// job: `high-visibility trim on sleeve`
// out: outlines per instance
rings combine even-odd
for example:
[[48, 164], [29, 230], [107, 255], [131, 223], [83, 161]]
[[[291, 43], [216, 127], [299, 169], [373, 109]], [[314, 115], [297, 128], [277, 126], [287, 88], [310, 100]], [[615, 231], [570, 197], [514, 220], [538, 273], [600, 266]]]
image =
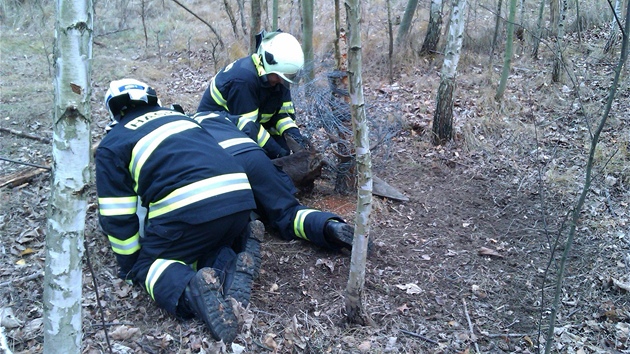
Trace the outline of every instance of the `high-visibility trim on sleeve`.
[[99, 214], [103, 216], [111, 216], [128, 215], [135, 214], [136, 210], [138, 197], [136, 196], [130, 196], [126, 197], [104, 197], [98, 199], [99, 205]]
[[219, 144], [223, 149], [227, 149], [231, 147], [243, 144], [252, 144], [256, 145], [256, 144], [252, 139], [248, 138], [232, 138], [234, 139], [230, 139], [219, 142]]
[[281, 136], [287, 129], [294, 128], [298, 128], [295, 122], [290, 117], [286, 117], [279, 120], [276, 124], [276, 129]]
[[136, 234], [129, 238], [125, 240], [118, 239], [113, 236], [109, 235], [108, 236], [113, 252], [117, 254], [124, 255], [130, 255], [136, 252], [141, 249], [140, 242], [140, 237], [138, 232]]
[[276, 113], [263, 113], [262, 115], [261, 113], [260, 123], [265, 123], [269, 121], [275, 114]]
[[255, 110], [244, 114], [243, 114], [239, 117], [237, 126], [239, 130], [243, 130], [246, 125], [251, 122], [255, 122], [257, 120], [258, 114], [258, 109]]
[[314, 212], [318, 211], [314, 209], [302, 209], [297, 212], [293, 223], [294, 229], [294, 233], [296, 236], [306, 240], [308, 240], [306, 233], [304, 229], [304, 223], [307, 216], [309, 214], [313, 212]]
[[162, 141], [173, 135], [189, 129], [200, 128], [200, 126], [195, 122], [187, 120], [178, 120], [166, 124], [156, 129], [139, 140], [133, 148], [129, 170], [133, 178], [136, 183], [134, 188], [137, 191], [140, 174], [142, 167], [149, 157]]
[[227, 104], [227, 100], [223, 97], [221, 93], [216, 86], [215, 82], [215, 78], [214, 77], [211, 81], [210, 86], [210, 90], [211, 96], [216, 103], [221, 106], [227, 111], [229, 112], [229, 110]]
[[192, 118], [199, 123], [203, 122], [206, 119], [214, 119], [221, 116], [218, 114], [213, 112], [208, 114], [196, 115]]
[[257, 142], [260, 147], [264, 147], [265, 143], [266, 144], [270, 137], [270, 135], [261, 125], [258, 133], [257, 136]]
[[292, 101], [286, 101], [288, 102], [283, 102], [283, 104], [279, 110], [278, 114], [295, 114], [295, 110], [294, 105]]
[[179, 263], [185, 265], [185, 263], [181, 261], [175, 260], [160, 259], [156, 259], [152, 264], [148, 272], [145, 282], [145, 287], [147, 291], [150, 295], [153, 300], [155, 300], [153, 290], [155, 285], [166, 268], [172, 264]]
[[177, 189], [159, 201], [150, 204], [148, 217], [149, 219], [163, 215], [167, 213], [189, 205], [202, 200], [235, 191], [251, 189], [247, 177], [245, 173], [232, 173], [217, 176], [198, 181]]

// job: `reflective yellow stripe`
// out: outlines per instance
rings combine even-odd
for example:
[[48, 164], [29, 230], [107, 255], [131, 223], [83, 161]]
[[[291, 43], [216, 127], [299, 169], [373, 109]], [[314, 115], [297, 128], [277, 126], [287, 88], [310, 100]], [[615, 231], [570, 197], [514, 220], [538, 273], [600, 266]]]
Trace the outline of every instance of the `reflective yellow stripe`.
[[196, 182], [177, 189], [159, 201], [150, 204], [149, 211], [149, 219], [159, 216], [199, 201], [205, 199], [235, 191], [251, 189], [245, 173], [233, 173], [213, 177]]
[[258, 116], [258, 109], [254, 110], [254, 111], [244, 114], [241, 115], [238, 121], [238, 125], [237, 125], [239, 130], [243, 130], [246, 124], [250, 122], [255, 122]]
[[223, 97], [221, 93], [217, 88], [215, 83], [215, 79], [214, 77], [211, 81], [210, 86], [210, 92], [213, 99], [218, 105], [222, 106], [225, 110], [229, 112], [229, 110], [227, 106], [227, 102]]
[[314, 209], [302, 209], [297, 212], [294, 221], [294, 234], [298, 237], [308, 240], [307, 236], [304, 229], [304, 222], [306, 218], [307, 215], [313, 212], [314, 212], [318, 211]]
[[232, 138], [234, 139], [230, 139], [220, 142], [219, 144], [222, 148], [226, 149], [237, 145], [244, 144], [252, 144], [256, 145], [256, 144], [252, 139], [248, 138]]
[[260, 59], [260, 55], [258, 54], [253, 54], [251, 57], [254, 64], [257, 70], [259, 76], [267, 75], [265, 70]]
[[285, 117], [287, 118], [280, 119], [276, 124], [276, 128], [280, 136], [281, 135], [288, 129], [291, 128], [297, 128], [297, 126], [294, 121], [289, 117]]
[[293, 102], [289, 101], [288, 102], [284, 102], [278, 113], [281, 114], [295, 114], [295, 110]]
[[265, 143], [266, 144], [270, 137], [270, 135], [261, 125], [258, 133], [257, 136], [257, 142], [260, 147], [264, 147]]
[[136, 213], [137, 199], [139, 198], [136, 196], [130, 196], [126, 197], [104, 197], [98, 199], [99, 205], [99, 214], [103, 216], [107, 216], [130, 215]]
[[197, 115], [193, 116], [193, 119], [199, 123], [200, 123], [206, 119], [211, 119], [215, 118], [220, 117], [220, 115], [216, 113], [208, 113], [210, 114], [201, 115]]
[[174, 263], [179, 263], [185, 265], [185, 263], [181, 261], [173, 260], [160, 259], [156, 259], [152, 264], [148, 272], [147, 277], [145, 281], [145, 286], [152, 299], [155, 300], [153, 292], [153, 288], [160, 277], [164, 271], [167, 267]]
[[132, 152], [131, 161], [129, 166], [129, 170], [136, 184], [134, 188], [137, 193], [138, 183], [140, 179], [139, 175], [143, 165], [152, 153], [159, 145], [163, 141], [169, 137], [186, 130], [201, 127], [193, 121], [185, 120], [179, 120], [164, 125], [156, 129], [138, 141], [134, 147]]
[[138, 232], [127, 240], [121, 240], [109, 235], [108, 236], [113, 252], [117, 254], [124, 255], [130, 255], [141, 249], [140, 242], [140, 237]]
[[261, 116], [260, 123], [265, 123], [269, 121], [275, 114], [275, 113], [264, 114], [264, 112]]

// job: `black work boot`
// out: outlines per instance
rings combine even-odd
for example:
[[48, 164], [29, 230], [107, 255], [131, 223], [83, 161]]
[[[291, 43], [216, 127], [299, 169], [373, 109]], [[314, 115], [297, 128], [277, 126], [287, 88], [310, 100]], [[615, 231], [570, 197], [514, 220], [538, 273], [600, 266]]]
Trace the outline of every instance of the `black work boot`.
[[216, 340], [222, 340], [227, 343], [233, 342], [237, 334], [238, 322], [228, 298], [227, 301], [221, 292], [221, 280], [216, 271], [212, 268], [206, 267], [198, 271], [190, 281], [184, 292], [184, 299], [186, 302], [186, 307], [190, 308], [197, 318], [203, 320]]
[[258, 275], [261, 263], [260, 242], [263, 239], [265, 230], [262, 221], [256, 220], [249, 223], [250, 230], [250, 234], [246, 241], [245, 250], [237, 254], [236, 267], [231, 285], [227, 288], [226, 295], [233, 297], [236, 300], [244, 307], [248, 306], [251, 295], [253, 281]]

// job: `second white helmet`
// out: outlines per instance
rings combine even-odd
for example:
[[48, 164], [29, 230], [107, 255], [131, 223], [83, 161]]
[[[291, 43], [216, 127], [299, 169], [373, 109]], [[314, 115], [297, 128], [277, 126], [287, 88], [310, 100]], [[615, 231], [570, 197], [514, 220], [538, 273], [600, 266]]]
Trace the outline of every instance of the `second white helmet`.
[[258, 48], [258, 52], [261, 56], [264, 68], [267, 73], [273, 73], [277, 74], [289, 83], [293, 83], [294, 78], [302, 68], [304, 64], [304, 55], [301, 46], [295, 37], [290, 34], [282, 32], [273, 32], [265, 35]]

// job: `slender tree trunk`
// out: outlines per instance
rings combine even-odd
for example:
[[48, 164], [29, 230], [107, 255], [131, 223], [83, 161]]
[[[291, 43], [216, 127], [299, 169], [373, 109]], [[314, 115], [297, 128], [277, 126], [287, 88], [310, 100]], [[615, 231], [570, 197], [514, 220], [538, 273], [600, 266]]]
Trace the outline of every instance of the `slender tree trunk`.
[[274, 31], [278, 29], [279, 7], [278, 0], [272, 0], [272, 30], [274, 30]]
[[579, 0], [575, 0], [576, 12], [577, 27], [578, 39], [578, 43], [581, 44], [582, 42], [582, 37], [581, 30], [582, 24], [581, 15], [580, 11]]
[[430, 11], [430, 15], [429, 22], [426, 35], [423, 44], [419, 53], [421, 55], [428, 55], [437, 51], [437, 46], [439, 42], [442, 29], [442, 22], [443, 0], [431, 0]]
[[241, 24], [241, 28], [245, 37], [247, 37], [248, 33], [249, 33], [247, 27], [247, 22], [245, 18], [245, 10], [244, 0], [237, 0], [237, 2], [239, 10]]
[[563, 54], [564, 48], [564, 38], [565, 30], [566, 10], [567, 0], [560, 0], [559, 17], [557, 23], [557, 34], [555, 50], [555, 55], [553, 64], [552, 75], [552, 81], [557, 83], [562, 81], [562, 72], [564, 65], [564, 58]]
[[550, 6], [551, 28], [552, 28], [556, 29], [558, 25], [558, 22], [560, 18], [560, 2], [563, 0], [550, 0]]
[[514, 31], [514, 22], [516, 10], [516, 0], [510, 0], [509, 7], [509, 11], [507, 29], [507, 35], [503, 68], [501, 76], [499, 85], [495, 96], [495, 100], [500, 101], [502, 98], [504, 93], [511, 68], [511, 61], [513, 53]]
[[250, 55], [256, 52], [256, 41], [255, 37], [257, 33], [258, 33], [262, 30], [261, 19], [262, 16], [260, 0], [251, 0], [251, 14], [250, 25], [251, 29], [250, 30]]
[[313, 64], [314, 64], [313, 41], [313, 0], [302, 0], [302, 11], [303, 23], [302, 34], [303, 32], [302, 45], [304, 54], [305, 62], [304, 70], [310, 82], [314, 79], [314, 69]]
[[533, 45], [532, 56], [534, 59], [538, 59], [538, 52], [543, 30], [543, 19], [545, 0], [540, 0], [539, 11], [537, 21], [536, 32], [536, 36], [533, 40]]
[[396, 45], [399, 46], [403, 45], [403, 42], [406, 40], [410, 30], [412, 20], [418, 4], [418, 0], [408, 0], [398, 31], [396, 39]]
[[230, 4], [227, 0], [223, 0], [226, 13], [229, 19], [234, 34], [238, 39], [237, 23]]
[[577, 227], [579, 223], [583, 206], [590, 189], [590, 185], [593, 178], [592, 171], [600, 135], [604, 128], [614, 100], [619, 83], [623, 67], [627, 60], [628, 54], [629, 42], [628, 35], [630, 31], [630, 6], [626, 8], [625, 21], [625, 28], [622, 41], [622, 48], [620, 57], [606, 103], [600, 122], [592, 137], [589, 151], [589, 155], [586, 167], [584, 183], [581, 193], [572, 212], [569, 232], [562, 256], [559, 264], [559, 268], [556, 280], [554, 298], [551, 309], [544, 354], [550, 354], [553, 343], [555, 323], [558, 310], [561, 305], [560, 298], [563, 293], [562, 286], [566, 262], [568, 261]]
[[340, 9], [339, 0], [334, 0], [334, 4], [335, 36], [334, 45], [335, 69], [338, 70], [342, 70], [341, 54], [340, 43], [341, 38]]
[[493, 36], [493, 40], [492, 40], [490, 57], [489, 62], [489, 68], [492, 73], [492, 68], [494, 56], [496, 45], [498, 39], [499, 29], [501, 21], [502, 4], [502, 0], [498, 0], [497, 11], [496, 10], [495, 23], [495, 28]]
[[393, 83], [393, 57], [394, 49], [393, 30], [393, 26], [391, 12], [391, 0], [387, 0], [387, 15], [388, 37], [389, 41], [388, 42], [388, 74], [389, 84]]
[[82, 289], [82, 260], [88, 192], [91, 180], [90, 165], [91, 135], [90, 131], [91, 117], [90, 101], [91, 93], [91, 74], [93, 19], [93, 5], [91, 0], [57, 0], [55, 59], [56, 76], [54, 82], [55, 91], [53, 113], [52, 181], [47, 223], [45, 273], [43, 295], [44, 321], [44, 353], [61, 353], [66, 354], [81, 353], [82, 323], [81, 309]]
[[436, 108], [433, 120], [433, 142], [435, 145], [444, 144], [452, 139], [452, 121], [453, 95], [456, 85], [455, 79], [462, 46], [465, 24], [466, 0], [452, 0], [452, 7], [444, 60], [442, 68], [440, 85], [438, 91], [436, 101]]
[[361, 5], [360, 0], [346, 0], [345, 4], [348, 24], [348, 63], [349, 87], [351, 102], [351, 112], [356, 153], [358, 195], [355, 225], [355, 232], [352, 251], [349, 277], [346, 292], [345, 305], [348, 322], [365, 325], [373, 322], [363, 307], [362, 301], [365, 278], [365, 271], [370, 225], [370, 216], [372, 205], [372, 187], [373, 183], [372, 176], [368, 125], [366, 119], [362, 80], [362, 63], [361, 20]]

